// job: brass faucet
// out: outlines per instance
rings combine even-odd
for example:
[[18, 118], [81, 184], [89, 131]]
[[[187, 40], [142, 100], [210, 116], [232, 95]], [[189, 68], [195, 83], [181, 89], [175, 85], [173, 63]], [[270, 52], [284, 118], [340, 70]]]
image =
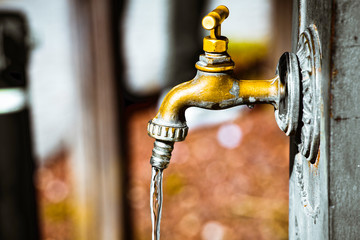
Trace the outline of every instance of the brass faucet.
[[291, 53], [286, 53], [280, 58], [275, 78], [267, 80], [242, 80], [236, 79], [233, 75], [234, 63], [227, 52], [228, 39], [221, 35], [221, 23], [229, 16], [229, 11], [227, 7], [223, 6], [219, 6], [203, 18], [202, 24], [205, 29], [210, 30], [210, 36], [203, 38], [203, 48], [205, 54], [200, 55], [199, 61], [196, 63], [197, 73], [193, 80], [175, 86], [165, 97], [155, 118], [148, 122], [148, 135], [156, 139], [150, 163], [155, 167], [159, 169], [165, 169], [168, 165], [170, 160], [174, 142], [183, 141], [186, 137], [188, 130], [185, 117], [185, 110], [190, 107], [196, 107], [215, 110], [230, 108], [236, 106], [245, 104], [250, 105], [261, 103], [273, 104], [275, 111], [275, 117], [280, 128], [288, 135], [292, 134], [296, 131], [298, 118], [299, 107], [299, 93], [298, 89], [299, 81], [299, 74], [297, 58], [295, 54]]

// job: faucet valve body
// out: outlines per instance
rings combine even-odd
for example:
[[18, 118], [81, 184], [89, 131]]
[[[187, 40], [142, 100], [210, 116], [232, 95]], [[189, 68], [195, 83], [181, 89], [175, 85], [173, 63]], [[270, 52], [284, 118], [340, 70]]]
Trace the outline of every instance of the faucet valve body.
[[196, 64], [197, 73], [193, 80], [180, 84], [172, 89], [166, 96], [163, 101], [158, 113], [153, 120], [149, 121], [147, 129], [148, 135], [156, 139], [150, 162], [152, 166], [161, 169], [165, 169], [169, 164], [174, 143], [185, 140], [188, 132], [188, 128], [186, 124], [185, 112], [188, 107], [197, 107], [214, 110], [225, 109], [240, 105], [253, 105], [259, 103], [273, 104], [275, 111], [275, 115], [276, 121], [281, 130], [287, 135], [291, 135], [295, 133], [298, 127], [300, 94], [300, 72], [298, 59], [296, 54], [287, 52], [282, 55], [278, 64], [275, 77], [267, 80], [242, 80], [238, 79], [233, 76], [234, 63], [227, 52], [227, 38], [221, 35], [221, 24], [227, 17], [229, 13], [228, 9], [224, 6], [220, 6], [203, 18], [203, 28], [210, 30], [210, 36], [204, 38], [204, 53]]

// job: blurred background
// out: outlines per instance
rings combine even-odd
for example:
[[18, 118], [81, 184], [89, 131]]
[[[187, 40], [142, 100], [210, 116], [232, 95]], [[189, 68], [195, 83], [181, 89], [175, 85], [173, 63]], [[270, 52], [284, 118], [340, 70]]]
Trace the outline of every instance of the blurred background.
[[[149, 201], [149, 190], [151, 171], [149, 160], [154, 140], [147, 136], [146, 125], [155, 115], [161, 100], [169, 89], [178, 84], [192, 79], [196, 75], [195, 63], [202, 52], [202, 38], [208, 34], [201, 26], [201, 18], [220, 4], [226, 5], [230, 10], [230, 16], [222, 23], [222, 35], [229, 37], [229, 53], [236, 64], [235, 75], [242, 79], [268, 79], [274, 76], [277, 62], [283, 52], [291, 50], [291, 1], [283, 0], [197, 0], [101, 0], [0, 0], [0, 239], [122, 239], [151, 240], [151, 227]], [[186, 114], [190, 130], [186, 142], [176, 143], [169, 169], [164, 171], [164, 201], [161, 230], [162, 239], [236, 240], [241, 239], [288, 239], [288, 139], [277, 126], [271, 106], [257, 106], [253, 109], [242, 106], [233, 109], [218, 111], [189, 109]]]

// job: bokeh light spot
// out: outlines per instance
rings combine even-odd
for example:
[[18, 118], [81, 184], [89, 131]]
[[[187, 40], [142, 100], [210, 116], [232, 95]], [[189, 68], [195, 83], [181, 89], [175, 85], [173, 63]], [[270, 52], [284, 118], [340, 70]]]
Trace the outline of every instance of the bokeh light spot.
[[232, 123], [228, 123], [221, 126], [218, 131], [217, 136], [218, 143], [223, 147], [229, 149], [233, 149], [239, 146], [242, 139], [243, 135], [242, 129], [237, 125]]

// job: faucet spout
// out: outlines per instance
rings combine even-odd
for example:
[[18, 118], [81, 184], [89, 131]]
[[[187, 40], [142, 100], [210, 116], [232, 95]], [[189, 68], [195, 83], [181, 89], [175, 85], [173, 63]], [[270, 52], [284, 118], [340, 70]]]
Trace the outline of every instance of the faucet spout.
[[281, 88], [283, 87], [278, 80], [278, 76], [269, 80], [239, 80], [233, 77], [231, 73], [225, 72], [214, 73], [198, 71], [197, 75], [193, 80], [180, 84], [172, 89], [165, 97], [157, 114], [153, 121], [164, 124], [168, 126], [181, 127], [186, 125], [185, 110], [190, 107], [196, 107], [213, 110], [225, 109], [244, 104], [269, 103], [276, 107], [279, 101]]
[[198, 70], [197, 74], [193, 80], [180, 84], [173, 88], [165, 97], [157, 114], [154, 119], [149, 122], [148, 131], [149, 135], [157, 139], [167, 141], [181, 141], [185, 139], [187, 131], [187, 127], [186, 123], [185, 114], [186, 109], [190, 107], [196, 107], [213, 110], [227, 109], [238, 105], [264, 103], [272, 104], [276, 109], [284, 91], [284, 87], [278, 76], [268, 80], [240, 80], [233, 77], [232, 71], [220, 72], [207, 72]]
[[272, 104], [276, 110], [282, 97], [284, 90], [284, 86], [281, 82], [279, 76], [269, 80], [241, 80], [237, 79], [233, 76], [232, 71], [218, 72], [207, 72], [198, 70], [197, 75], [191, 81], [185, 82], [176, 86], [166, 95], [156, 116], [148, 123], [148, 134], [156, 140], [151, 160], [151, 164], [156, 167], [162, 169], [166, 168], [169, 163], [174, 142], [185, 140], [187, 134], [188, 128], [186, 123], [185, 112], [189, 107], [196, 107], [213, 110], [227, 109], [238, 105], [263, 103]]

